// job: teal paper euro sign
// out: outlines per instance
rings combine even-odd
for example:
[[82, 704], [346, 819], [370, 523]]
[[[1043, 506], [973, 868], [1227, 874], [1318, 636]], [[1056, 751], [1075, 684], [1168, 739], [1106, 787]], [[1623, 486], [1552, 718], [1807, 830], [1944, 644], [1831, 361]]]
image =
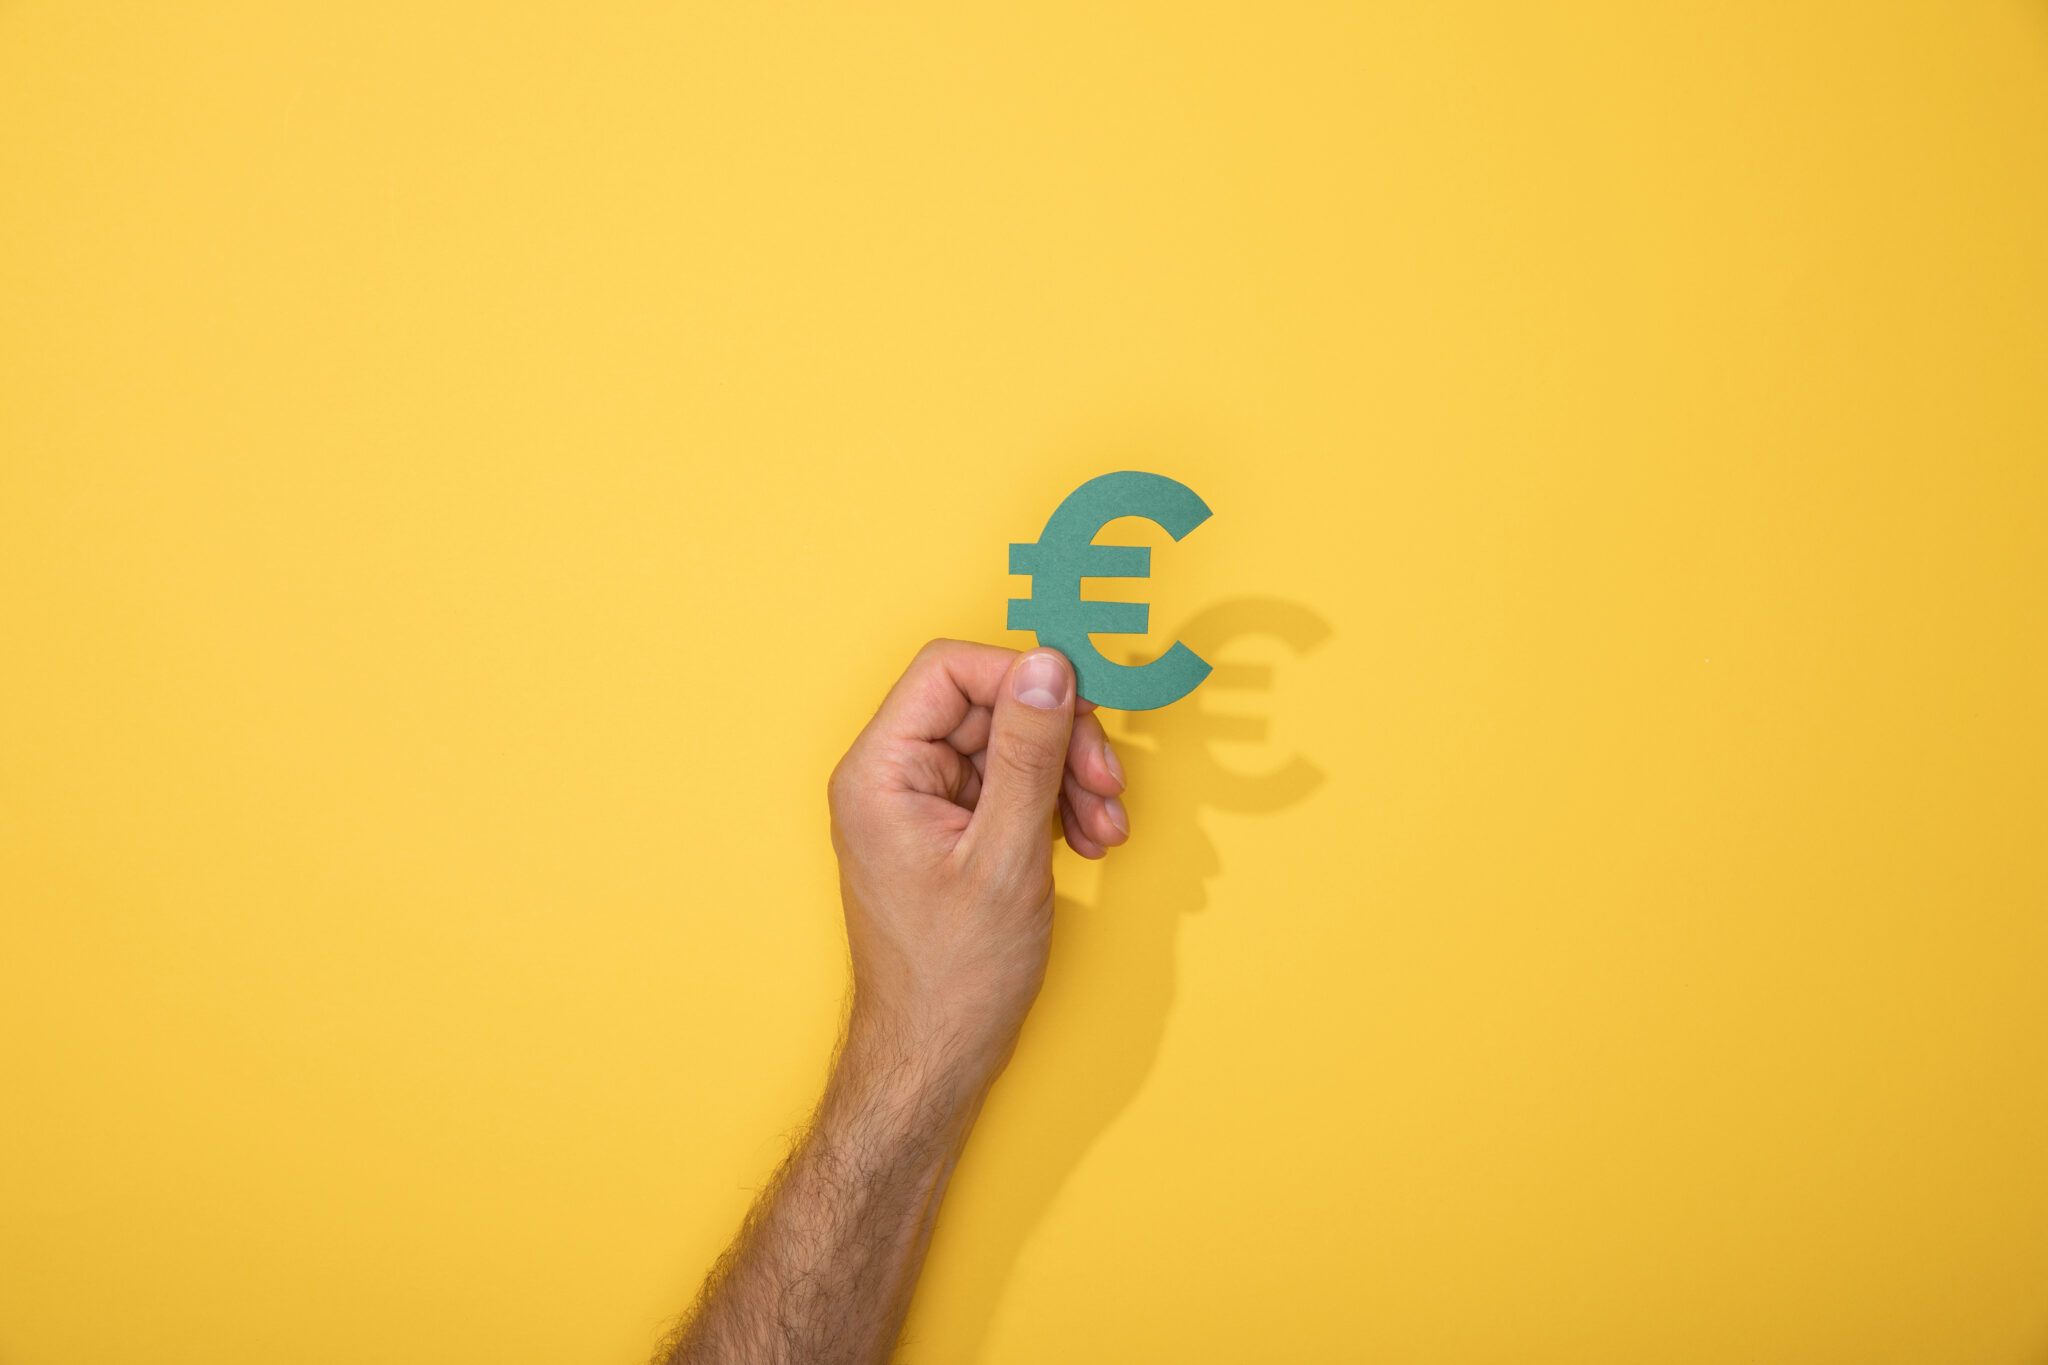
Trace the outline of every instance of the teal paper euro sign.
[[1143, 633], [1148, 629], [1149, 604], [1082, 600], [1080, 590], [1083, 577], [1150, 577], [1150, 547], [1095, 545], [1092, 540], [1105, 524], [1120, 517], [1142, 516], [1158, 524], [1178, 541], [1209, 518], [1211, 511], [1198, 495], [1175, 480], [1147, 472], [1121, 471], [1092, 478], [1069, 495], [1051, 515], [1038, 542], [1009, 545], [1009, 573], [1031, 575], [1031, 597], [1008, 600], [1008, 629], [1035, 631], [1039, 644], [1061, 650], [1075, 667], [1079, 696], [1099, 705], [1122, 710], [1155, 710], [1188, 695], [1211, 671], [1211, 666], [1178, 641], [1160, 658], [1142, 665], [1120, 665], [1103, 656], [1089, 638], [1091, 633]]

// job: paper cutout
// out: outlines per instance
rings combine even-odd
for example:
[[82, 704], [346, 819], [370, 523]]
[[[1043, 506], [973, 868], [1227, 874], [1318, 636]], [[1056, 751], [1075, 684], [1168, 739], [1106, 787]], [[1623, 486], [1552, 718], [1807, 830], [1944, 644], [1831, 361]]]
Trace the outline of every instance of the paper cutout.
[[1121, 471], [1092, 478], [1068, 495], [1050, 517], [1038, 542], [1009, 545], [1009, 573], [1032, 575], [1032, 596], [1008, 601], [1008, 628], [1035, 631], [1039, 644], [1060, 650], [1074, 666], [1080, 696], [1101, 706], [1134, 711], [1159, 709], [1189, 694], [1211, 671], [1211, 666], [1178, 641], [1162, 656], [1144, 665], [1121, 665], [1103, 656], [1089, 638], [1090, 633], [1144, 633], [1149, 625], [1148, 603], [1083, 601], [1079, 591], [1082, 577], [1150, 577], [1150, 547], [1094, 545], [1091, 538], [1112, 519], [1139, 515], [1157, 523], [1178, 541], [1209, 518], [1212, 510], [1190, 489], [1169, 477], [1138, 471]]

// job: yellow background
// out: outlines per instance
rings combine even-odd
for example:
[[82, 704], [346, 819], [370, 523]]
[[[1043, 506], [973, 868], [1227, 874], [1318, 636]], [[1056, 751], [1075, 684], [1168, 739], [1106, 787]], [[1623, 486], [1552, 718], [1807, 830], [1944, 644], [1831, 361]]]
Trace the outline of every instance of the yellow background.
[[823, 778], [898, 668], [932, 634], [1004, 641], [1005, 552], [1090, 474], [1143, 467], [1189, 482], [1217, 515], [1121, 593], [1155, 603], [1149, 653], [1181, 636], [1229, 667], [1185, 705], [1122, 725], [1135, 837], [1101, 869], [1066, 859], [1054, 978], [960, 1172], [911, 1325], [909, 1361], [1870, 1362], [2033, 1365], [2048, 1359], [2048, 550], [2048, 12], [2035, 0], [1354, 5], [15, 4], [0, 24], [0, 1363], [639, 1360], [728, 1234], [817, 1091], [843, 988]]

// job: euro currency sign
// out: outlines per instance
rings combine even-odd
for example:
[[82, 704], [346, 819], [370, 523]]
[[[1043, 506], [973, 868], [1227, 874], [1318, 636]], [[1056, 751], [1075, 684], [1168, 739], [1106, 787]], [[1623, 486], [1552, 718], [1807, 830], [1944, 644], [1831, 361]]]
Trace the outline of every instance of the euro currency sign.
[[1031, 575], [1031, 597], [1008, 600], [1008, 628], [1035, 632], [1040, 645], [1059, 649], [1074, 666], [1080, 696], [1101, 706], [1130, 711], [1154, 710], [1187, 696], [1211, 671], [1210, 665], [1177, 640], [1163, 656], [1141, 665], [1117, 664], [1103, 655], [1089, 638], [1092, 633], [1143, 633], [1148, 629], [1149, 603], [1082, 600], [1079, 588], [1084, 577], [1150, 577], [1150, 547], [1095, 545], [1091, 540], [1111, 519], [1140, 515], [1158, 524], [1178, 541], [1209, 518], [1211, 510], [1192, 490], [1170, 478], [1146, 472], [1120, 471], [1092, 478], [1068, 495], [1050, 517], [1038, 542], [1009, 545], [1009, 573]]

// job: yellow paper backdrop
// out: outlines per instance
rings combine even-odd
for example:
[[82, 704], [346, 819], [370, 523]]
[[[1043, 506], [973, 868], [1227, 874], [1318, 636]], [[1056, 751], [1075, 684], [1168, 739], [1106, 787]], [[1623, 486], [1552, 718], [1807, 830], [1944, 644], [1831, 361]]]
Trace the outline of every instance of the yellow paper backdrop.
[[1143, 467], [1189, 482], [1217, 515], [1121, 592], [1156, 604], [1141, 655], [1182, 637], [1227, 666], [1187, 704], [1123, 724], [1135, 837], [1101, 869], [1066, 859], [1054, 977], [955, 1182], [912, 1324], [905, 1360], [2036, 1365], [2048, 1357], [2048, 551], [2048, 13], [2037, 0], [1343, 5], [17, 4], [0, 15], [0, 1362], [630, 1362], [641, 1358], [737, 1221], [815, 1095], [841, 1003], [842, 949], [821, 790], [829, 767], [913, 649], [932, 634], [1004, 641], [1005, 552], [1090, 474]]

